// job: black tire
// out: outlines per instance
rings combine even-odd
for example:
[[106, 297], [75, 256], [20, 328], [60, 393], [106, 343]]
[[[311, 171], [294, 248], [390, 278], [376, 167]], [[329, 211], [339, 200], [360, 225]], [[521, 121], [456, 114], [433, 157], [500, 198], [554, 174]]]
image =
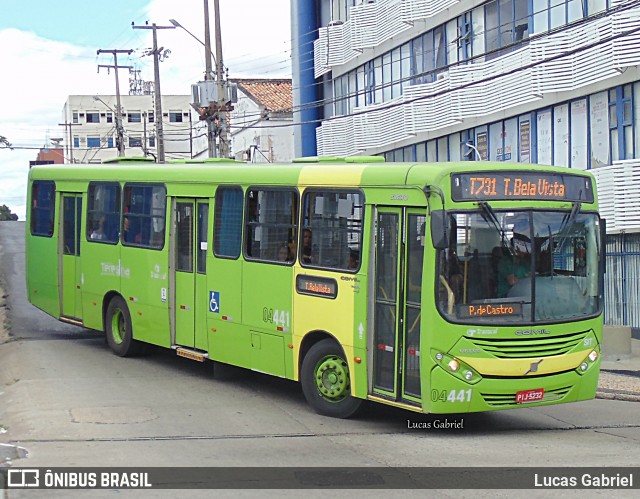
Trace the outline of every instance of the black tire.
[[112, 351], [117, 355], [121, 357], [128, 357], [140, 354], [143, 346], [139, 341], [133, 339], [133, 335], [131, 317], [126, 303], [123, 298], [116, 296], [109, 303], [105, 318], [105, 330], [107, 342]]
[[337, 418], [348, 418], [354, 415], [361, 406], [362, 400], [351, 396], [351, 384], [348, 364], [340, 347], [334, 340], [326, 338], [313, 345], [304, 358], [301, 367], [300, 379], [304, 396], [311, 407], [319, 414]]

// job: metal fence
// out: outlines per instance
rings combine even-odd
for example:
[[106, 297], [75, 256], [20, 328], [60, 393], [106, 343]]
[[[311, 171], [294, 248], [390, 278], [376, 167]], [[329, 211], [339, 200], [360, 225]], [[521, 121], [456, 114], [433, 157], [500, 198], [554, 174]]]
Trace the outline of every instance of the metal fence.
[[607, 236], [605, 287], [605, 324], [614, 325], [628, 325], [634, 328], [640, 328], [640, 233], [623, 233]]

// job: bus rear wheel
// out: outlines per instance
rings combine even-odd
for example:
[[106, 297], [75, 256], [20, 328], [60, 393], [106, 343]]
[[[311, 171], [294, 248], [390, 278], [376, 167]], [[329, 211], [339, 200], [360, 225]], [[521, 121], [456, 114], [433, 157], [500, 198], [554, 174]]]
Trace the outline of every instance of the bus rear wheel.
[[105, 329], [107, 342], [112, 351], [117, 355], [123, 357], [135, 356], [141, 352], [142, 344], [133, 339], [131, 317], [126, 302], [121, 297], [117, 296], [110, 301], [106, 312]]
[[351, 384], [348, 364], [341, 349], [336, 342], [330, 339], [324, 339], [312, 346], [302, 362], [300, 378], [303, 392], [308, 403], [318, 414], [338, 418], [348, 418], [354, 415], [360, 407], [362, 400], [351, 396]]

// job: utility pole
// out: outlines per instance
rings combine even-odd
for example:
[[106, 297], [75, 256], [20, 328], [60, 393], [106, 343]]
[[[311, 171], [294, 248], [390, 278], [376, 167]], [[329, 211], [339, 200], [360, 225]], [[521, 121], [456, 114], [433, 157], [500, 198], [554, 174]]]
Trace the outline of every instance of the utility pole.
[[153, 47], [150, 53], [154, 56], [155, 102], [156, 126], [158, 163], [165, 163], [165, 154], [163, 130], [163, 120], [161, 100], [160, 75], [159, 68], [159, 59], [160, 53], [164, 48], [158, 48], [157, 39], [157, 29], [175, 29], [175, 26], [158, 26], [154, 23], [150, 26], [136, 26], [132, 23], [132, 29], [153, 29]]
[[114, 68], [116, 85], [116, 130], [117, 134], [116, 143], [119, 157], [125, 156], [124, 133], [122, 122], [122, 109], [121, 105], [119, 84], [118, 69], [123, 68], [133, 70], [133, 66], [118, 66], [117, 61], [117, 53], [125, 53], [129, 56], [134, 50], [120, 50], [116, 49], [108, 50], [99, 49], [97, 52], [98, 56], [102, 53], [109, 53], [113, 54], [114, 60], [114, 65], [98, 65], [98, 73], [100, 68], [105, 68], [109, 69]]
[[[204, 0], [205, 44], [205, 58], [206, 62], [205, 71], [205, 80], [209, 81], [213, 79], [213, 75], [211, 62], [212, 56], [210, 38], [209, 15], [208, 0]], [[206, 119], [207, 127], [208, 153], [209, 158], [216, 157], [215, 136], [214, 123], [210, 116]]]
[[[216, 56], [216, 74], [218, 94], [218, 104], [217, 109], [218, 115], [219, 139], [219, 157], [224, 158], [229, 158], [229, 138], [226, 120], [226, 109], [227, 105], [226, 92], [226, 86], [223, 80], [224, 76], [224, 71], [222, 53], [222, 43], [221, 36], [219, 0], [214, 0], [215, 20]], [[207, 0], [205, 0], [205, 5], [207, 4]]]
[[65, 123], [60, 123], [57, 125], [65, 127], [65, 135], [68, 127], [68, 133], [69, 139], [67, 148], [69, 153], [68, 160], [69, 163], [73, 163], [73, 151], [72, 128], [74, 126], [81, 126], [81, 123], [68, 123], [65, 119]]

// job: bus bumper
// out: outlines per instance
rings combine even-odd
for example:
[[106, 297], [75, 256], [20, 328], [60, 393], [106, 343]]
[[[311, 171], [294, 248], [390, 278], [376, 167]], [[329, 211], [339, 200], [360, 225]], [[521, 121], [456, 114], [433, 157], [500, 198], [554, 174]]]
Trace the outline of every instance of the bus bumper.
[[[441, 366], [436, 366], [431, 372], [430, 387], [428, 391], [428, 398], [423, 405], [424, 412], [439, 414], [456, 414], [468, 412], [480, 412], [548, 405], [593, 399], [597, 389], [600, 365], [600, 358], [581, 373], [578, 369], [553, 375], [534, 377], [506, 378], [483, 378], [473, 384], [468, 383], [447, 372]], [[532, 400], [522, 401], [523, 398]]]

